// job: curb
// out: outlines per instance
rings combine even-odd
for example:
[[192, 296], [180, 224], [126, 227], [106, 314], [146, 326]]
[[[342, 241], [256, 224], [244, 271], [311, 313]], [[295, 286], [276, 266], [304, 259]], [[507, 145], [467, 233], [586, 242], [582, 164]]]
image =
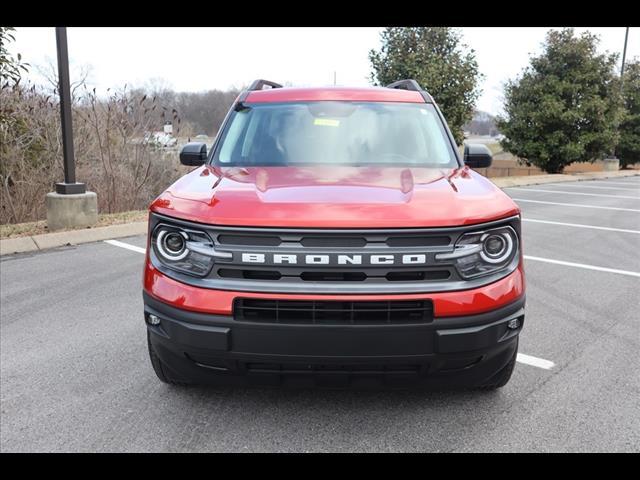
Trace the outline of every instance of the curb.
[[[20, 253], [44, 250], [61, 246], [74, 245], [116, 238], [146, 234], [148, 225], [147, 221], [142, 221], [87, 229], [48, 233], [38, 235], [4, 239], [0, 239], [0, 256], [16, 253]], [[515, 177], [501, 177], [488, 179], [498, 187], [503, 188], [574, 181], [640, 176], [640, 170], [627, 170], [628, 171], [593, 172], [578, 174], [566, 174], [538, 175]]]
[[514, 177], [503, 177], [489, 178], [495, 185], [501, 188], [525, 186], [554, 183], [612, 178], [620, 178], [640, 175], [640, 170], [625, 170], [623, 171], [599, 172], [594, 172], [575, 174], [557, 174], [537, 175]]
[[141, 221], [124, 224], [119, 224], [101, 227], [87, 229], [48, 233], [38, 235], [5, 239], [0, 240], [0, 256], [11, 254], [43, 250], [63, 246], [74, 245], [116, 238], [145, 234], [147, 233], [148, 221]]

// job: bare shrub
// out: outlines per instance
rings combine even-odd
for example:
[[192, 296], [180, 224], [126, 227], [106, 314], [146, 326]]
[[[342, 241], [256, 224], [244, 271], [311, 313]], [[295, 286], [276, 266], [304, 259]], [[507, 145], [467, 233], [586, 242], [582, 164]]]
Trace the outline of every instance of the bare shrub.
[[51, 190], [55, 181], [63, 178], [62, 161], [61, 136], [59, 125], [59, 115], [52, 97], [38, 92], [34, 86], [27, 88], [17, 85], [11, 87], [6, 86], [0, 90], [0, 181], [2, 185], [0, 203], [0, 223], [18, 223], [43, 218], [46, 213], [44, 209], [44, 195]]
[[221, 124], [229, 109], [240, 92], [236, 90], [223, 91], [219, 90], [211, 90], [203, 92], [181, 92], [174, 95], [173, 97], [176, 107], [180, 112], [182, 118], [187, 120], [193, 127], [195, 134], [205, 134], [211, 136], [215, 136]]
[[[181, 119], [176, 109], [158, 102], [158, 97], [125, 90], [107, 91], [105, 97], [99, 97], [95, 89], [91, 89], [83, 82], [74, 88], [73, 121], [77, 178], [98, 194], [99, 211], [108, 213], [145, 208], [151, 200], [188, 169], [179, 165], [176, 151], [168, 152], [150, 140], [148, 133], [160, 129], [167, 119], [173, 122], [175, 135], [180, 135]], [[61, 135], [58, 98], [54, 89], [45, 90], [30, 86], [14, 86], [0, 89], [0, 178], [2, 195], [0, 199], [0, 223], [17, 223], [41, 219], [46, 216], [44, 201], [45, 194], [53, 190], [55, 182], [63, 180]]]

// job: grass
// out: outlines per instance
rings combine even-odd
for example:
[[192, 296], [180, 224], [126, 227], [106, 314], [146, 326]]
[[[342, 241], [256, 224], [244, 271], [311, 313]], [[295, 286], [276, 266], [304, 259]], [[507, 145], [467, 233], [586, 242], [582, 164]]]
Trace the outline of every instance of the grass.
[[[17, 224], [12, 224], [0, 225], [0, 238], [4, 239], [49, 233], [45, 219], [40, 221]], [[99, 214], [98, 219], [98, 223], [93, 227], [87, 227], [92, 228], [142, 221], [147, 221], [147, 210], [141, 210], [139, 211], [132, 211], [107, 214]], [[65, 230], [56, 230], [60, 232]]]
[[[494, 155], [501, 153], [505, 153], [499, 142], [493, 142], [492, 143], [488, 143], [484, 144], [489, 148], [493, 156]], [[464, 153], [464, 145], [460, 145], [459, 144], [458, 149], [461, 155]], [[469, 143], [473, 143], [473, 139], [467, 139], [469, 140], [464, 140]]]
[[503, 153], [504, 151], [500, 144], [496, 142], [497, 143], [491, 143], [487, 144], [487, 146], [493, 155], [500, 154], [498, 153]]

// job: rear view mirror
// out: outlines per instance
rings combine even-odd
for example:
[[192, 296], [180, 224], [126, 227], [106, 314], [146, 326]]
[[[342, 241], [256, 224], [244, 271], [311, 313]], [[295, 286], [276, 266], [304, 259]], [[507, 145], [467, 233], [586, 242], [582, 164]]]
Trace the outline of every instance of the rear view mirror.
[[491, 152], [487, 146], [483, 144], [465, 144], [464, 151], [464, 163], [470, 167], [475, 168], [487, 168], [491, 166], [492, 160], [492, 156]]
[[180, 161], [183, 165], [192, 166], [197, 166], [201, 165], [205, 163], [207, 159], [207, 148], [205, 143], [197, 142], [192, 142], [185, 145], [182, 149], [179, 156], [180, 157]]

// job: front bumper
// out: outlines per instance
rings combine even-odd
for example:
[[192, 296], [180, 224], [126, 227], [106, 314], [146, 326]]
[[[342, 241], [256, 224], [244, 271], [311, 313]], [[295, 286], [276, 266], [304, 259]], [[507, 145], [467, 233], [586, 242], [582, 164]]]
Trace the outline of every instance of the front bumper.
[[[157, 300], [144, 292], [145, 316], [152, 314], [162, 319], [159, 326], [148, 325], [151, 343], [163, 363], [182, 377], [201, 383], [255, 383], [272, 385], [327, 386], [367, 386], [420, 384], [437, 388], [458, 386], [471, 387], [481, 385], [506, 366], [517, 349], [518, 335], [524, 323], [524, 295], [511, 303], [491, 311], [473, 315], [437, 317], [430, 323], [415, 325], [307, 325], [259, 324], [234, 320], [231, 316], [187, 311]], [[513, 319], [520, 319], [518, 328], [512, 329], [506, 325]]]

